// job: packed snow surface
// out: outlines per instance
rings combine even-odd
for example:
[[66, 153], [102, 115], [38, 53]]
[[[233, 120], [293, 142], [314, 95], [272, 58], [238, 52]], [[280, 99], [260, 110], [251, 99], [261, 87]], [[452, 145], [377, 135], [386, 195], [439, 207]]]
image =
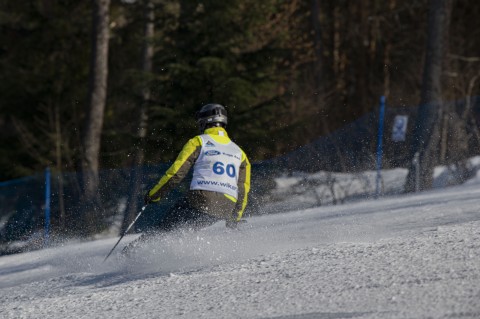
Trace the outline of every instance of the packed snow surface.
[[253, 217], [238, 231], [227, 230], [221, 222], [198, 232], [173, 233], [146, 245], [130, 258], [119, 257], [120, 248], [139, 235], [126, 236], [110, 259], [103, 263], [103, 259], [119, 238], [114, 238], [85, 243], [66, 243], [62, 246], [21, 254], [0, 257], [0, 318], [279, 318], [322, 318], [329, 319], [352, 318], [480, 318], [480, 184], [474, 180], [464, 185], [411, 195], [404, 195], [336, 206], [327, 206], [278, 214]]

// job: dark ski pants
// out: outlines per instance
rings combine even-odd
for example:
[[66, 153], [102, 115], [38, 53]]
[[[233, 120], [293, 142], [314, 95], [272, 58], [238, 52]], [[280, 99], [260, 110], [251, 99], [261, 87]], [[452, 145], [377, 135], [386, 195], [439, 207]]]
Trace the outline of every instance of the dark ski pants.
[[203, 212], [191, 206], [186, 197], [184, 197], [177, 201], [166, 213], [157, 224], [154, 230], [144, 233], [137, 239], [132, 242], [123, 249], [122, 253], [128, 254], [130, 250], [138, 245], [151, 239], [156, 236], [177, 230], [186, 229], [198, 230], [213, 224], [220, 220], [220, 219]]
[[172, 208], [171, 207], [161, 219], [157, 225], [156, 229], [160, 232], [166, 232], [181, 229], [190, 229], [197, 230], [211, 225], [220, 220], [217, 218], [201, 211], [191, 206], [187, 198], [185, 197], [177, 201]]

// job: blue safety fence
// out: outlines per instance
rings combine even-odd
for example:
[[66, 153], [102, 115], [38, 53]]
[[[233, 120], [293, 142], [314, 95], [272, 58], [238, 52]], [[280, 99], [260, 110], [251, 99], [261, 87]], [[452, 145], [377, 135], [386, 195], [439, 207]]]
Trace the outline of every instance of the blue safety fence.
[[0, 212], [0, 242], [8, 242], [21, 239], [26, 234], [32, 233], [35, 229], [44, 224], [44, 216], [43, 214], [45, 201], [43, 196], [44, 192], [44, 176], [41, 174], [36, 175], [0, 183], [0, 199], [1, 205]]
[[[315, 172], [321, 170], [341, 172], [355, 172], [367, 170], [375, 170], [376, 166], [378, 129], [380, 116], [380, 110], [363, 115], [357, 120], [348, 124], [329, 135], [320, 137], [314, 141], [295, 150], [283, 156], [280, 156], [269, 161], [276, 169], [288, 172], [294, 171]], [[383, 158], [383, 168], [408, 167], [411, 158], [410, 149], [414, 137], [414, 128], [417, 117], [418, 107], [389, 105], [386, 100], [383, 116], [384, 120], [384, 127], [382, 148]], [[466, 128], [471, 140], [466, 142], [474, 144], [471, 148], [473, 152], [477, 152], [476, 142], [477, 143], [475, 130], [479, 130], [480, 122], [480, 97], [471, 97], [469, 101], [475, 117], [469, 116]], [[406, 130], [406, 140], [402, 142], [395, 141], [392, 137], [395, 119], [399, 115], [408, 117], [408, 126]], [[466, 100], [443, 102], [450, 105], [453, 113], [460, 117], [465, 107]], [[438, 105], [430, 105], [430, 106], [437, 109]], [[453, 126], [448, 135], [452, 135]], [[451, 113], [446, 115], [451, 118]]]
[[[417, 113], [417, 107], [391, 107], [386, 100], [383, 110], [379, 107], [378, 111], [367, 114], [327, 136], [322, 137], [287, 154], [269, 160], [252, 163], [252, 189], [246, 216], [279, 211], [290, 208], [281, 203], [275, 206], [276, 177], [292, 176], [298, 173], [307, 174], [321, 171], [358, 173], [363, 171], [396, 168], [407, 168], [411, 160], [410, 150]], [[82, 176], [81, 172], [59, 173], [52, 169], [50, 171], [10, 181], [0, 182], [0, 254], [21, 251], [25, 246], [39, 248], [61, 236], [74, 237], [80, 235], [86, 222], [86, 206], [82, 198]], [[168, 168], [170, 163], [134, 168], [114, 169], [100, 171], [99, 199], [102, 206], [94, 212], [102, 233], [106, 236], [117, 236], [129, 200], [135, 200], [138, 211], [142, 206], [144, 193], [153, 186]], [[135, 225], [136, 231], [145, 231], [160, 220], [162, 215], [188, 188], [188, 179], [159, 204], [150, 205]], [[469, 152], [465, 157], [479, 154], [478, 128], [480, 123], [480, 99], [476, 97], [467, 100], [473, 111], [467, 124]], [[405, 140], [398, 140], [395, 123], [397, 117], [408, 118], [408, 124], [405, 128]], [[132, 197], [131, 180], [136, 173], [141, 177], [141, 191]], [[450, 102], [452, 112], [461, 116], [466, 104], [466, 100]], [[379, 196], [378, 183], [377, 187], [369, 188], [362, 194], [354, 196], [365, 198]], [[306, 178], [299, 187], [319, 187], [319, 182]], [[317, 203], [336, 203], [335, 199], [319, 199]], [[324, 183], [331, 183], [333, 179], [328, 179]], [[272, 209], [265, 209], [269, 204]], [[380, 123], [381, 117], [385, 121]]]

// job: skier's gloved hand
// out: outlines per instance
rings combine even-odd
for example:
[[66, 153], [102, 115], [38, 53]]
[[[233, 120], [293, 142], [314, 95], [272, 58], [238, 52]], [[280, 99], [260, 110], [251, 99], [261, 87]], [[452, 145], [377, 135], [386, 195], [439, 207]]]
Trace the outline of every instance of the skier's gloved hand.
[[153, 202], [153, 200], [149, 195], [149, 193], [147, 193], [144, 197], [144, 204], [147, 205]]

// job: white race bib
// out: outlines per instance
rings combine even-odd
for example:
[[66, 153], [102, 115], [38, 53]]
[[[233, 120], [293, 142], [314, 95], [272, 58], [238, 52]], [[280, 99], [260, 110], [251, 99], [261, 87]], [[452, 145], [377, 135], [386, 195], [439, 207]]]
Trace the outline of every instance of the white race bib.
[[235, 143], [231, 141], [227, 144], [222, 144], [217, 142], [206, 133], [200, 136], [202, 143], [201, 152], [194, 166], [193, 176], [190, 188], [192, 190], [207, 190], [227, 194], [235, 198], [238, 198], [238, 174], [242, 159], [242, 151]]

